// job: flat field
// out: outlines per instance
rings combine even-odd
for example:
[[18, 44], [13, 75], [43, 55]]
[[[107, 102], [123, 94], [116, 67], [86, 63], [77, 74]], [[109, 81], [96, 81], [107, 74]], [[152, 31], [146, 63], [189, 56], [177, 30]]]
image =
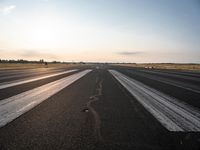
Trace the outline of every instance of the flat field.
[[19, 63], [0, 63], [0, 70], [15, 69], [29, 69], [44, 68], [55, 68], [60, 67], [58, 68], [67, 67], [73, 67], [80, 66], [80, 64], [70, 64], [54, 63], [49, 63], [48, 65], [42, 64], [30, 63], [32, 64], [28, 63], [23, 63], [25, 64]]
[[181, 64], [165, 63], [150, 63], [136, 64], [128, 63], [126, 64], [113, 64], [114, 66], [118, 66], [133, 67], [151, 68], [160, 69], [166, 69], [181, 70], [200, 71], [200, 64]]

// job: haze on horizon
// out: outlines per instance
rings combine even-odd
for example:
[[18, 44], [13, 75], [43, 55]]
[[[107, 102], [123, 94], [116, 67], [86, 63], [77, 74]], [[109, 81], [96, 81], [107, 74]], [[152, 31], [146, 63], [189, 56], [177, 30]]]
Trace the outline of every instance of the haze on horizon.
[[108, 62], [162, 62], [185, 63], [200, 63], [200, 0], [72, 0], [0, 0], [0, 59], [22, 59], [35, 60], [44, 59], [49, 61], [53, 60], [68, 61], [85, 61]]

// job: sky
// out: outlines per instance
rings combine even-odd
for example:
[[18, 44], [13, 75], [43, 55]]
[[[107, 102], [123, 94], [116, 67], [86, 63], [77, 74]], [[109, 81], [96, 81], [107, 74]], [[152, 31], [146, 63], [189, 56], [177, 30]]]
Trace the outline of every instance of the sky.
[[125, 62], [148, 63], [163, 63], [167, 62], [172, 63], [200, 63], [200, 0], [0, 0], [0, 59], [19, 59], [36, 60], [43, 59], [47, 61], [81, 61], [104, 62]]

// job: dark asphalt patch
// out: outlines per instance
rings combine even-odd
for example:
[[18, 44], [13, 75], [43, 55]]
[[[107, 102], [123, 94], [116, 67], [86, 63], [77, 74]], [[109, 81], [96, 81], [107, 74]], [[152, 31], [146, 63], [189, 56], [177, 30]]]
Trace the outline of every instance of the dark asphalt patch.
[[88, 108], [84, 108], [84, 109], [80, 111], [85, 112], [87, 112], [85, 113], [89, 112], [89, 109]]

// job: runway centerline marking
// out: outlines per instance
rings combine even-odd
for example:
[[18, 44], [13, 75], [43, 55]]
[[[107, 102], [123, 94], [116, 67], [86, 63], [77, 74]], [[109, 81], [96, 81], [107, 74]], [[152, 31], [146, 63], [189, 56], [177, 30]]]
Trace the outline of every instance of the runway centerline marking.
[[128, 90], [146, 109], [148, 111], [167, 129], [170, 131], [182, 131], [186, 132], [195, 131], [200, 131], [200, 112], [198, 109], [178, 100], [158, 91], [148, 86], [144, 85], [144, 84], [129, 77], [117, 71], [113, 70], [109, 70], [110, 73]]
[[33, 89], [19, 94], [6, 99], [0, 101], [0, 127], [4, 126], [5, 125], [21, 115], [33, 108], [42, 102], [55, 94], [71, 84], [77, 80], [81, 78], [91, 71], [91, 70], [88, 69], [63, 78], [52, 82]]

